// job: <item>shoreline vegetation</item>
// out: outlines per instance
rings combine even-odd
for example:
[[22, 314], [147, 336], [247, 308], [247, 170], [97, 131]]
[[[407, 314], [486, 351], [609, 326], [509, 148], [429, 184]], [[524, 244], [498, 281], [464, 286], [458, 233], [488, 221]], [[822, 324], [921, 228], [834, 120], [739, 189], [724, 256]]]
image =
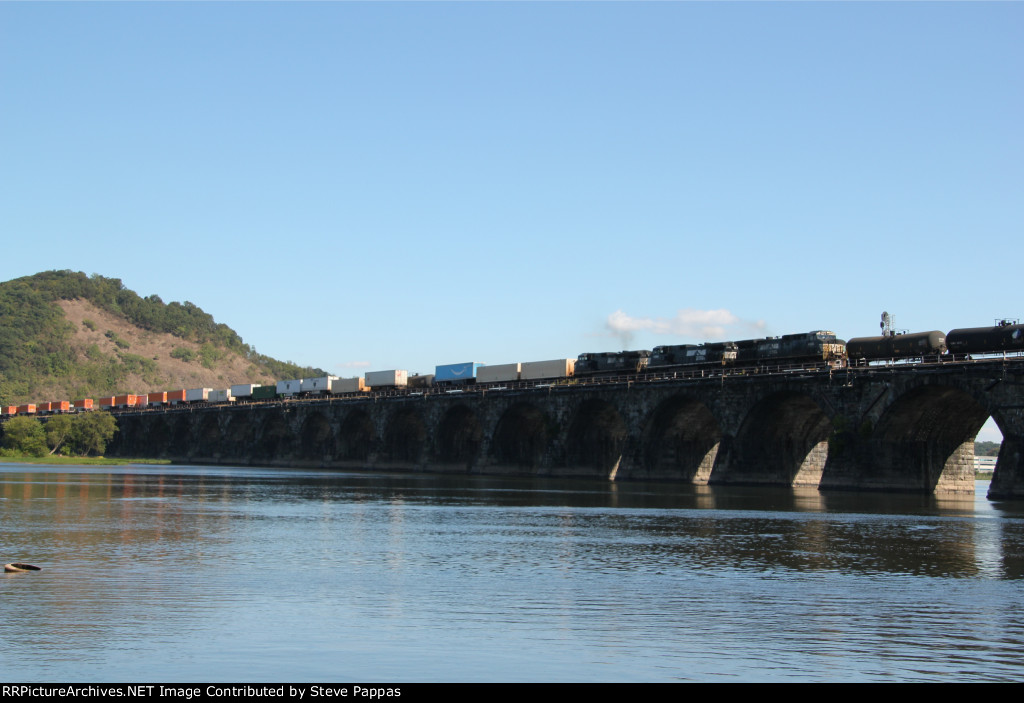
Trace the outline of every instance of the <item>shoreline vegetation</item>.
[[48, 456], [40, 457], [27, 455], [23, 456], [0, 456], [0, 465], [7, 464], [65, 465], [82, 465], [115, 466], [134, 464], [159, 465], [168, 465], [172, 462], [168, 459], [124, 458], [118, 458], [98, 456], [91, 457], [73, 456]]

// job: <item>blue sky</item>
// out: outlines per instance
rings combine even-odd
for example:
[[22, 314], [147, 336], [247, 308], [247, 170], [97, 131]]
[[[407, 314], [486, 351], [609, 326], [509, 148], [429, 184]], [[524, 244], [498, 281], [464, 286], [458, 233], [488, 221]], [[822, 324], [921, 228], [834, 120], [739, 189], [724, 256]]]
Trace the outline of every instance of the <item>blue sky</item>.
[[467, 361], [498, 363], [576, 356], [584, 352], [833, 329], [843, 338], [876, 334], [880, 312], [889, 310], [899, 328], [948, 330], [1023, 315], [1019, 271], [1024, 220], [1024, 3], [349, 3], [59, 3], [2, 2], [0, 11], [0, 281], [63, 267], [118, 278], [141, 294], [195, 302], [264, 353], [348, 376], [386, 367], [431, 373], [435, 365]]

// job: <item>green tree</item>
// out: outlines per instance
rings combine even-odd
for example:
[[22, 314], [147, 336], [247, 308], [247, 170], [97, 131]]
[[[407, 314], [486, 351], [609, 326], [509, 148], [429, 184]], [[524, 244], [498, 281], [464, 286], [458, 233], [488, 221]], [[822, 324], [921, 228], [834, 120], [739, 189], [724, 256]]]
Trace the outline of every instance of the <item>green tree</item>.
[[108, 413], [100, 411], [95, 411], [76, 417], [73, 423], [70, 435], [70, 442], [76, 453], [84, 455], [94, 454], [101, 455], [105, 451], [107, 443], [112, 439], [117, 430], [116, 421], [113, 416]]
[[45, 432], [47, 445], [50, 447], [50, 454], [56, 453], [65, 442], [69, 439], [73, 424], [71, 417], [64, 415], [59, 415], [49, 419], [45, 424]]
[[33, 456], [44, 456], [47, 452], [46, 436], [40, 422], [35, 418], [24, 416], [19, 416], [9, 419], [3, 426], [3, 446], [16, 452]]

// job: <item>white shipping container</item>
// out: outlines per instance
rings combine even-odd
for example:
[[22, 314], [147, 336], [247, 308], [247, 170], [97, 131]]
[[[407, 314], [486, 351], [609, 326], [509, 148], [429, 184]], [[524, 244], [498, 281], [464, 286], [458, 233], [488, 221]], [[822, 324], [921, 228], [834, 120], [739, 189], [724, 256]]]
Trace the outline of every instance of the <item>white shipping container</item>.
[[235, 397], [231, 394], [230, 389], [215, 389], [210, 391], [208, 398], [209, 402], [235, 402]]
[[330, 392], [331, 384], [332, 380], [338, 380], [337, 376], [326, 376], [322, 377], [318, 377], [301, 379], [300, 388], [301, 392], [322, 393]]
[[521, 379], [526, 380], [555, 378], [561, 378], [572, 376], [574, 372], [575, 359], [556, 359], [552, 360], [529, 362], [525, 362], [521, 364]]
[[186, 390], [186, 396], [185, 398], [186, 402], [192, 402], [208, 400], [209, 394], [213, 389], [209, 388], [196, 388]]
[[521, 363], [512, 363], [508, 364], [490, 365], [481, 367], [477, 369], [477, 383], [504, 382], [520, 380]]
[[254, 388], [259, 387], [259, 384], [235, 384], [230, 387], [230, 395], [236, 398], [247, 397], [251, 396]]
[[406, 387], [408, 380], [408, 370], [389, 370], [385, 371], [366, 372], [365, 379], [366, 384], [372, 387], [384, 386], [385, 387]]
[[301, 388], [302, 379], [295, 379], [293, 380], [289, 380], [277, 381], [276, 388], [278, 395], [292, 395], [300, 392]]
[[356, 377], [354, 378], [335, 378], [331, 383], [330, 392], [335, 394], [367, 391], [371, 389], [365, 385], [363, 377]]

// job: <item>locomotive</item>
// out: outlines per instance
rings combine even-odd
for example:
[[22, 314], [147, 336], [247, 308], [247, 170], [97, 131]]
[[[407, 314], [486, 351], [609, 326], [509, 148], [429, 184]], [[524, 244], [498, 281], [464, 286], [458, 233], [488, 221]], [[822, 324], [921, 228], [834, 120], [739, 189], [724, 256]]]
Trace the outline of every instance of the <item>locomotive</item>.
[[668, 345], [655, 347], [653, 351], [646, 350], [581, 354], [576, 362], [575, 375], [587, 376], [658, 371], [674, 367], [691, 369], [724, 366], [755, 366], [764, 364], [825, 362], [836, 366], [845, 360], [846, 343], [829, 330], [815, 331], [758, 339], [697, 344]]

